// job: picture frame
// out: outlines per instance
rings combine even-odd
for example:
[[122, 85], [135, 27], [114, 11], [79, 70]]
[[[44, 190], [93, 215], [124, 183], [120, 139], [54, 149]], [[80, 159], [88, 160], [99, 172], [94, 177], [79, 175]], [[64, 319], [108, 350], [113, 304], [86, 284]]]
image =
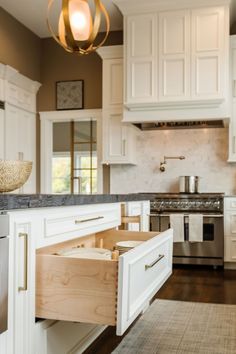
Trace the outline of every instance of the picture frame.
[[84, 80], [70, 80], [66, 81], [57, 81], [56, 84], [56, 110], [76, 110], [83, 109], [84, 107]]

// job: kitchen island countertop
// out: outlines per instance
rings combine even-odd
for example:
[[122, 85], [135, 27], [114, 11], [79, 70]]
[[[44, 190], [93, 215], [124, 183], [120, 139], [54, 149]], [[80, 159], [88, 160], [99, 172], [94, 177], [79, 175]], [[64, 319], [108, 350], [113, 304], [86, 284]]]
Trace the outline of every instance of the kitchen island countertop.
[[31, 208], [45, 208], [50, 207], [69, 206], [93, 204], [113, 203], [135, 201], [149, 200], [147, 194], [101, 194], [87, 195], [57, 194], [0, 194], [0, 210], [26, 209]]

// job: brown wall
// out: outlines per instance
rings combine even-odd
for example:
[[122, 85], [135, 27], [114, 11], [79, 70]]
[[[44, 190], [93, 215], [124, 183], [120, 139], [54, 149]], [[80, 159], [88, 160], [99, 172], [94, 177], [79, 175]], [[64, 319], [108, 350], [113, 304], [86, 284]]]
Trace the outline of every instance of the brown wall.
[[19, 22], [13, 17], [0, 7], [0, 41], [1, 45], [0, 52], [0, 62], [4, 64], [8, 64], [18, 70], [22, 74], [34, 80], [40, 81], [40, 73], [41, 51], [41, 41], [39, 37], [38, 37]]
[[[56, 110], [56, 93], [55, 89], [56, 81], [61, 81], [83, 79], [84, 81], [84, 109], [100, 108], [102, 105], [102, 61], [98, 54], [94, 53], [84, 56], [76, 56], [78, 55], [68, 53], [62, 48], [51, 38], [42, 39], [41, 75], [42, 86], [39, 92], [38, 99], [38, 107], [39, 111]], [[121, 31], [111, 32], [105, 44], [106, 45], [122, 44], [123, 40], [123, 35]]]

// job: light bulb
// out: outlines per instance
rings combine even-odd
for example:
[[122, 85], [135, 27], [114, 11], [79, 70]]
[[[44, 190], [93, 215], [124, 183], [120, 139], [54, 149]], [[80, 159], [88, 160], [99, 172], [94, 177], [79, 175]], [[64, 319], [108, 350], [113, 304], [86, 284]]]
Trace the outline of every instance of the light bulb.
[[84, 41], [88, 39], [91, 31], [91, 15], [88, 3], [86, 1], [82, 0], [72, 0], [69, 4], [69, 15], [71, 28], [74, 38], [79, 41]]

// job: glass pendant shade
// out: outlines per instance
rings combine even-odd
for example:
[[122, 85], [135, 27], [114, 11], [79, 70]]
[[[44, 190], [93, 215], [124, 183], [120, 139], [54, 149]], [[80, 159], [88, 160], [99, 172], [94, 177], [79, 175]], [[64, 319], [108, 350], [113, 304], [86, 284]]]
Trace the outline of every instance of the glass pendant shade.
[[[104, 43], [108, 35], [110, 26], [109, 17], [105, 8], [100, 0], [94, 0], [95, 9], [94, 20], [93, 18], [87, 0], [62, 0], [62, 7], [58, 21], [58, 36], [55, 34], [49, 21], [50, 10], [54, 0], [50, 0], [48, 7], [48, 16], [47, 20], [49, 29], [54, 39], [67, 51], [72, 53], [76, 53], [80, 55], [87, 54], [94, 51]], [[94, 43], [98, 34], [100, 28], [102, 15], [104, 16], [106, 24], [106, 31], [104, 37], [100, 43], [95, 45]]]

